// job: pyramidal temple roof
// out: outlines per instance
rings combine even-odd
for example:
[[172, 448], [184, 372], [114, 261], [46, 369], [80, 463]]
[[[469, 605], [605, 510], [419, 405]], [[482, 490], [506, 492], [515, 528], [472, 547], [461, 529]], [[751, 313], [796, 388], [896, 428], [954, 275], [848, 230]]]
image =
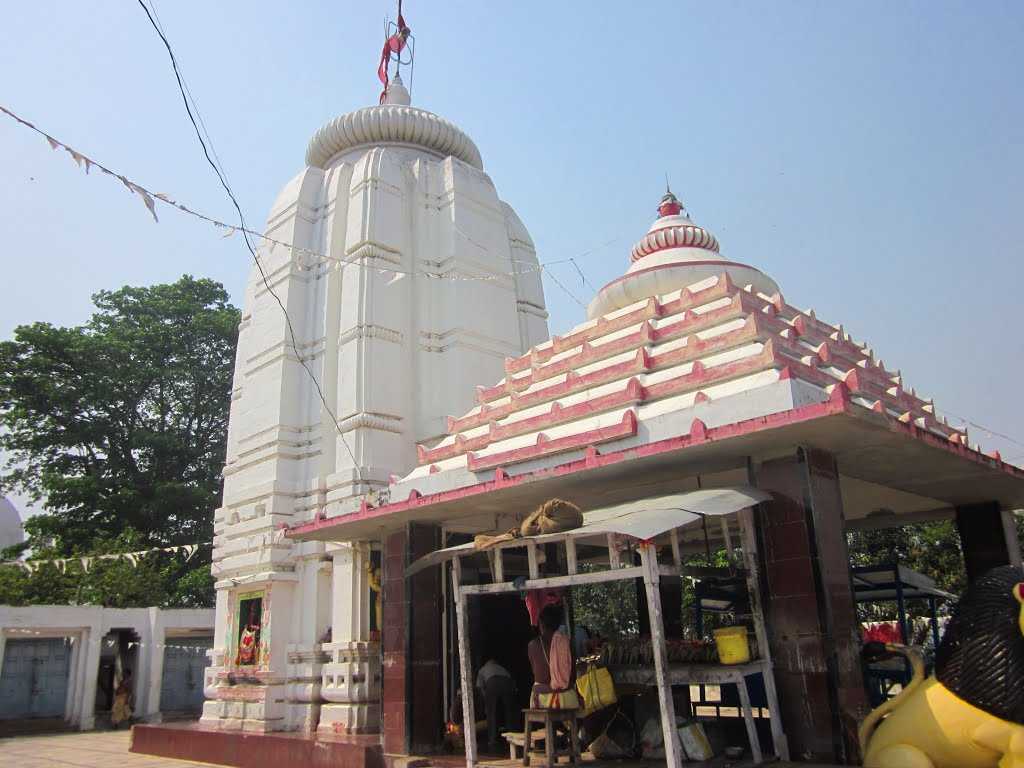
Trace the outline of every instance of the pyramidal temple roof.
[[415, 519], [447, 520], [535, 505], [553, 493], [574, 493], [596, 503], [612, 484], [620, 495], [639, 494], [627, 478], [673, 483], [690, 455], [693, 462], [760, 456], [805, 443], [841, 453], [855, 477], [935, 499], [970, 498], [978, 489], [1014, 504], [1024, 501], [1024, 471], [968, 444], [967, 433], [936, 417], [934, 404], [905, 386], [900, 371], [888, 369], [867, 345], [854, 341], [841, 325], [833, 325], [787, 303], [773, 280], [758, 268], [725, 258], [714, 235], [695, 223], [669, 191], [658, 206], [658, 219], [632, 250], [628, 272], [602, 288], [589, 305], [587, 321], [504, 362], [506, 375], [499, 382], [477, 386], [477, 404], [464, 414], [448, 417], [445, 437], [418, 447], [418, 466], [379, 495], [328, 519], [325, 513], [295, 529], [293, 536], [325, 539], [362, 536]]
[[[764, 416], [805, 403], [839, 398], [959, 445], [967, 445], [967, 435], [936, 418], [934, 404], [905, 388], [899, 371], [888, 370], [866, 345], [853, 341], [841, 325], [832, 325], [786, 303], [774, 282], [758, 269], [721, 257], [716, 237], [694, 223], [672, 193], [668, 191], [658, 207], [659, 218], [632, 250], [630, 271], [601, 290], [590, 305], [589, 320], [505, 362], [506, 377], [496, 383], [477, 387], [477, 405], [465, 414], [448, 418], [448, 434], [436, 444], [418, 446], [419, 465], [402, 483], [454, 470], [515, 472], [518, 466], [576, 452], [599, 451], [602, 445], [655, 437], [644, 425], [670, 414], [691, 433]], [[801, 383], [799, 390], [789, 387], [784, 397], [743, 397], [781, 382]]]

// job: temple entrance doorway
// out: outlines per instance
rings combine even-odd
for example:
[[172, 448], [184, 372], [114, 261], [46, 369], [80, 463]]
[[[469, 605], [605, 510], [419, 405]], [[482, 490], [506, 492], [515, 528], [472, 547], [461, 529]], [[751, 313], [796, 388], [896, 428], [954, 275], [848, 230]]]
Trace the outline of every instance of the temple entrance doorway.
[[100, 640], [100, 660], [97, 678], [95, 709], [97, 719], [101, 718], [106, 719], [113, 708], [116, 689], [130, 672], [132, 679], [133, 691], [138, 691], [137, 663], [140, 638], [132, 629], [113, 629]]

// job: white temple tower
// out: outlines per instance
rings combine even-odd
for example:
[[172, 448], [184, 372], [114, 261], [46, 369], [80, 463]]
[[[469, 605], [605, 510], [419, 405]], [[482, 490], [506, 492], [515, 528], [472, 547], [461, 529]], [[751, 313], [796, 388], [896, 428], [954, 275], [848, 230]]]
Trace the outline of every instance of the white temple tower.
[[[374, 545], [293, 544], [280, 535], [280, 528], [356, 509], [359, 497], [386, 487], [392, 475], [404, 476], [417, 465], [416, 443], [431, 443], [446, 433], [445, 417], [470, 408], [476, 383], [501, 377], [504, 361], [549, 338], [540, 275], [532, 240], [514, 210], [499, 198], [473, 141], [454, 124], [410, 104], [409, 93], [396, 75], [383, 103], [342, 115], [323, 126], [309, 142], [305, 169], [284, 187], [270, 211], [265, 235], [293, 247], [262, 242], [259, 252], [267, 283], [255, 267], [248, 283], [237, 352], [223, 503], [215, 517], [216, 640], [206, 681], [205, 724], [232, 730], [374, 731], [379, 725], [380, 656], [372, 629], [370, 573]], [[294, 346], [286, 317], [267, 284], [285, 307], [297, 342]]]

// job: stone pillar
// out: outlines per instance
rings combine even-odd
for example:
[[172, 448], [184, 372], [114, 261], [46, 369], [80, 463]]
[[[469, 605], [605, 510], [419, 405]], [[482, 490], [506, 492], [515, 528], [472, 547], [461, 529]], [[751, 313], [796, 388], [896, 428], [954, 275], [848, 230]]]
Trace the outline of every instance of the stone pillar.
[[381, 676], [379, 643], [369, 641], [370, 618], [369, 577], [370, 547], [365, 543], [339, 545], [332, 553], [333, 569], [331, 642], [323, 644], [323, 648], [330, 656], [330, 661], [323, 665], [321, 695], [326, 703], [321, 708], [318, 733], [360, 733], [377, 732], [380, 728], [380, 706]]
[[859, 636], [852, 591], [838, 474], [833, 456], [821, 451], [801, 448], [793, 455], [765, 462], [756, 470], [756, 486], [773, 494], [773, 500], [761, 506], [757, 518], [764, 565], [768, 638], [773, 659], [783, 725], [793, 755], [799, 759], [857, 763], [856, 724], [867, 711], [859, 652]]
[[325, 553], [325, 545], [320, 542], [305, 542], [296, 546], [296, 569], [299, 579], [296, 592], [299, 599], [297, 607], [298, 615], [293, 623], [288, 650], [287, 682], [286, 687], [287, 718], [289, 730], [311, 733], [317, 731], [322, 702], [323, 665], [333, 658], [323, 645], [329, 638], [325, 637], [332, 620], [331, 593], [332, 563]]
[[1011, 564], [1021, 567], [1021, 551], [1012, 511], [1001, 509], [996, 501], [956, 507], [956, 524], [960, 536], [967, 577], [972, 582], [994, 567]]

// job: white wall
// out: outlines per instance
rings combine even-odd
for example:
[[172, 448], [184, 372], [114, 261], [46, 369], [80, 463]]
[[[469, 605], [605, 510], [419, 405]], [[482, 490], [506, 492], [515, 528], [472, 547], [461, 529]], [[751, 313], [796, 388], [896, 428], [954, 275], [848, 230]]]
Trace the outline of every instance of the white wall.
[[214, 609], [165, 609], [151, 608], [117, 609], [94, 606], [38, 606], [18, 607], [0, 606], [0, 674], [2, 670], [5, 643], [9, 639], [24, 639], [52, 637], [66, 637], [71, 639], [72, 651], [65, 719], [69, 724], [82, 730], [93, 729], [95, 722], [94, 709], [102, 639], [111, 630], [132, 630], [138, 638], [137, 661], [133, 675], [136, 681], [135, 698], [135, 718], [152, 721], [160, 719], [159, 705], [165, 642], [176, 635], [204, 633], [213, 634]]

